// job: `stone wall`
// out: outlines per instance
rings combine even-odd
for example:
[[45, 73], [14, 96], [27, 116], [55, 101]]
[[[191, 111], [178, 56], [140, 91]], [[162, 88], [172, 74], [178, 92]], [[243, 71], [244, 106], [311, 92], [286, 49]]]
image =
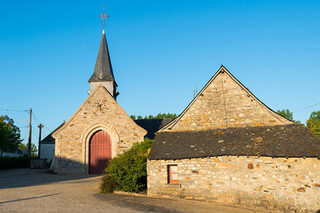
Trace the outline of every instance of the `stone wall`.
[[55, 141], [55, 171], [63, 173], [88, 173], [89, 142], [92, 135], [96, 132], [100, 130], [106, 131], [111, 136], [112, 152], [112, 157], [129, 149], [136, 142], [143, 141], [146, 131], [137, 125], [135, 123], [107, 91], [103, 86], [99, 85], [83, 104], [65, 124], [53, 134]]
[[107, 81], [105, 82], [90, 82], [90, 88], [88, 92], [89, 96], [99, 85], [101, 85], [107, 89], [113, 97], [115, 94], [115, 90], [114, 92], [115, 86], [113, 81]]
[[236, 127], [261, 126], [268, 125], [266, 126], [293, 124], [290, 121], [275, 113], [264, 105], [258, 100], [235, 79], [226, 71], [222, 72], [219, 72], [215, 78], [210, 82], [204, 90], [195, 100], [176, 123], [174, 122], [162, 131], [170, 130], [175, 131], [189, 131], [214, 129]]
[[[260, 206], [266, 208], [295, 209], [297, 210], [316, 211], [320, 209], [320, 160], [315, 158], [290, 158], [250, 157], [240, 157], [225, 156], [221, 157], [215, 157], [198, 159], [166, 160], [148, 160], [148, 194], [170, 196], [185, 198], [204, 199], [227, 204], [249, 206]], [[167, 173], [167, 165], [178, 165], [178, 184], [168, 184]]]

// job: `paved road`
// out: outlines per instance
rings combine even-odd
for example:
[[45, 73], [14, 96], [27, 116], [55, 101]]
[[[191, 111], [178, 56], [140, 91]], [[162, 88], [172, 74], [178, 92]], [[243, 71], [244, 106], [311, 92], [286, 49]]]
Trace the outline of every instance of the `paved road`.
[[72, 175], [60, 175], [47, 173], [43, 170], [18, 169], [8, 170], [0, 171], [0, 212], [86, 212], [124, 212], [128, 213], [135, 212], [197, 212], [201, 213], [214, 212], [221, 212], [225, 213], [232, 212], [255, 212], [253, 210], [218, 205], [213, 203], [187, 200], [177, 200], [158, 198], [140, 197], [129, 195], [110, 194], [106, 195], [97, 193], [99, 182], [102, 177], [96, 176]]

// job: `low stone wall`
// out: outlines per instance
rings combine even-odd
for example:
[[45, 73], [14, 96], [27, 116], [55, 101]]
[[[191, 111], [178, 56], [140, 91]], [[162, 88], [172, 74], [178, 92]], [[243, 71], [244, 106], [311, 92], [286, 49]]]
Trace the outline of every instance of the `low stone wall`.
[[[227, 204], [245, 205], [246, 206], [285, 209], [301, 210], [314, 212], [320, 209], [320, 160], [315, 158], [294, 158], [246, 157], [225, 156], [219, 157], [186, 159], [180, 160], [148, 160], [148, 195], [166, 195], [184, 198], [205, 199]], [[178, 184], [168, 184], [168, 176], [167, 165], [178, 165]]]
[[30, 163], [30, 168], [33, 169], [39, 169], [48, 168], [48, 164], [46, 159], [32, 159]]

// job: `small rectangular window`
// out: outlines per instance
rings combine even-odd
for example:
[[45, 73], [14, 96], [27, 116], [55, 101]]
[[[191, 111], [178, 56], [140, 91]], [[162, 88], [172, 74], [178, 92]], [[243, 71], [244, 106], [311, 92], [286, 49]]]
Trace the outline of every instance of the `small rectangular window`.
[[168, 183], [178, 183], [178, 169], [177, 165], [168, 165]]

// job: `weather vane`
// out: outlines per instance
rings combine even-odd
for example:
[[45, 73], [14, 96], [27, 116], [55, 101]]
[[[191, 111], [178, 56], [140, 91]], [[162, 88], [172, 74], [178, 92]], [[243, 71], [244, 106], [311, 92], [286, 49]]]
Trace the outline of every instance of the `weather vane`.
[[101, 13], [100, 17], [102, 20], [103, 27], [103, 31], [104, 33], [105, 25], [105, 19], [111, 17], [109, 15], [104, 12], [104, 4], [102, 5], [103, 9], [102, 14]]

